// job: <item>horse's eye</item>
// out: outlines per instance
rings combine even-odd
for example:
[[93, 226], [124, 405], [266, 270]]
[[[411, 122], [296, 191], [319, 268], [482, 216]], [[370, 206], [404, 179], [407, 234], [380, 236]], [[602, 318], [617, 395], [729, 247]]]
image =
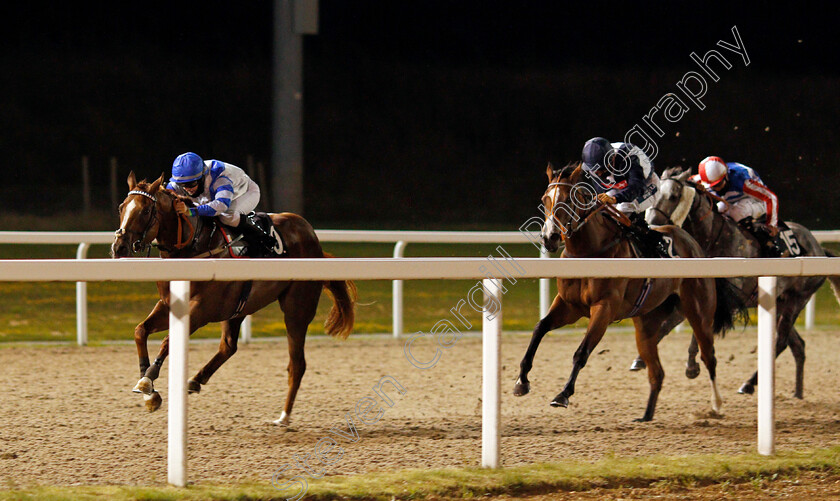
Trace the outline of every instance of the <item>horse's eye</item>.
[[148, 215], [150, 213], [150, 209], [149, 208], [145, 208], [144, 210], [143, 208], [142, 214], [144, 215]]

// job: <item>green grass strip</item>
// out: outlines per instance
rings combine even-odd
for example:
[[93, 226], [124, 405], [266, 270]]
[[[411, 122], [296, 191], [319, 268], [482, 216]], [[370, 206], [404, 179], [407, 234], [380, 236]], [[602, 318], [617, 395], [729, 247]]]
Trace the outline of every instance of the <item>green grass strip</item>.
[[[345, 499], [421, 499], [431, 495], [459, 498], [506, 494], [511, 495], [535, 494], [556, 491], [580, 491], [596, 488], [647, 487], [655, 485], [695, 486], [721, 483], [762, 482], [782, 476], [793, 476], [802, 471], [818, 471], [837, 472], [840, 468], [840, 447], [797, 452], [782, 452], [769, 458], [755, 454], [735, 455], [695, 455], [683, 457], [652, 456], [627, 458], [611, 457], [594, 462], [572, 461], [491, 470], [475, 468], [423, 470], [415, 469], [347, 476], [333, 476], [311, 481], [305, 499], [320, 500]], [[267, 483], [239, 483], [230, 485], [212, 484], [195, 484], [186, 488], [118, 486], [46, 486], [0, 492], [0, 500], [92, 500], [96, 499], [127, 500], [280, 500], [296, 493], [292, 491], [279, 492]]]

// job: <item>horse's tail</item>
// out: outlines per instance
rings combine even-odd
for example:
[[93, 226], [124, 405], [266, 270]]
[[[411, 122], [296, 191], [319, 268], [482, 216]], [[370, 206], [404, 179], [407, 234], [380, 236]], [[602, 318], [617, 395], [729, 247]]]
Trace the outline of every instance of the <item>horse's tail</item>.
[[[840, 303], [840, 276], [828, 276], [827, 278], [829, 281], [833, 292], [838, 303]], [[839, 257], [834, 253], [826, 249], [823, 249], [824, 253], [827, 257]]]
[[746, 325], [749, 318], [746, 303], [743, 298], [741, 291], [736, 288], [730, 281], [724, 278], [715, 278], [715, 284], [717, 300], [716, 309], [714, 315], [713, 329], [714, 333], [723, 336], [727, 330], [732, 329], [738, 321]]
[[[355, 319], [355, 305], [357, 294], [357, 290], [354, 282], [349, 280], [343, 281], [328, 281], [324, 282], [323, 286], [331, 295], [334, 303], [325, 322], [325, 330], [327, 334], [345, 339], [349, 335], [353, 328]], [[334, 258], [335, 256], [325, 252], [323, 257], [330, 258]]]

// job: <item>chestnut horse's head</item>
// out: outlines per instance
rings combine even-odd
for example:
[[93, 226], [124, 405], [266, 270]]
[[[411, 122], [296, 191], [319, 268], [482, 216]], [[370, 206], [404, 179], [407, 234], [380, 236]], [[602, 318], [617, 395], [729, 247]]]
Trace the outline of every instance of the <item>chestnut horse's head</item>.
[[152, 241], [156, 238], [159, 226], [157, 195], [164, 180], [164, 175], [150, 184], [144, 180], [138, 183], [132, 170], [128, 177], [129, 192], [123, 203], [119, 206], [120, 226], [115, 233], [115, 240], [111, 247], [111, 254], [113, 258], [127, 257], [136, 253], [150, 250]]
[[556, 170], [550, 162], [546, 171], [549, 183], [542, 199], [542, 206], [544, 210], [545, 220], [541, 236], [543, 246], [550, 252], [556, 252], [559, 248], [561, 239], [569, 236], [580, 228], [587, 214], [597, 205], [596, 192], [578, 164], [571, 164]]

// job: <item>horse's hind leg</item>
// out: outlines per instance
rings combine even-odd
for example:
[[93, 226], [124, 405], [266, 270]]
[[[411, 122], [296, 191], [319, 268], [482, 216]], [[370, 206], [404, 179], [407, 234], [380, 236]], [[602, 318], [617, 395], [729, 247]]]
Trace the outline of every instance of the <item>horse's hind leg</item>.
[[[657, 344], [663, 340], [666, 336], [684, 320], [684, 317], [678, 311], [674, 311], [671, 316], [664, 320], [662, 324], [658, 327], [658, 339]], [[637, 356], [637, 358], [633, 360], [629, 369], [631, 371], [638, 371], [647, 367], [641, 356]], [[695, 346], [695, 354], [696, 352], [696, 344]]]
[[280, 305], [284, 313], [284, 319], [287, 330], [287, 337], [289, 353], [288, 378], [289, 387], [284, 408], [279, 419], [273, 421], [276, 425], [289, 426], [290, 416], [301, 381], [306, 369], [306, 363], [304, 351], [305, 337], [309, 326], [315, 315], [322, 288], [322, 282], [294, 282], [279, 300]]
[[530, 386], [528, 378], [528, 374], [532, 368], [533, 360], [538, 347], [545, 334], [551, 330], [575, 322], [581, 315], [577, 313], [566, 303], [562, 301], [559, 297], [555, 297], [547, 315], [538, 322], [535, 327], [528, 347], [524, 356], [520, 364], [520, 374], [515, 384], [513, 394], [516, 396], [523, 396], [530, 392]]
[[657, 326], [662, 323], [663, 311], [655, 310], [642, 317], [633, 318], [636, 331], [635, 335], [638, 352], [647, 367], [650, 387], [650, 392], [645, 412], [642, 418], [635, 419], [638, 422], [647, 422], [653, 419], [656, 405], [664, 378], [664, 372], [659, 358], [657, 345], [660, 338]]
[[188, 389], [189, 393], [199, 393], [201, 389], [201, 385], [206, 385], [210, 378], [237, 350], [237, 345], [240, 327], [245, 318], [244, 316], [221, 322], [222, 335], [218, 351], [204, 367], [192, 378], [188, 382]]
[[[790, 345], [796, 364], [796, 387], [794, 395], [797, 398], [802, 398], [802, 380], [804, 372], [805, 353], [804, 348], [805, 342], [794, 328], [795, 316], [790, 314], [786, 311], [781, 311], [778, 316], [777, 327], [776, 352], [776, 358]], [[753, 394], [758, 383], [758, 373], [756, 372], [739, 388], [738, 393], [743, 394]]]
[[794, 397], [799, 399], [803, 399], [804, 374], [805, 352], [805, 342], [799, 334], [795, 327], [791, 326], [790, 334], [788, 341], [788, 345], [794, 357], [796, 366], [796, 377]]
[[710, 300], [715, 298], [715, 287], [713, 279], [684, 279], [682, 285], [681, 290], [683, 313], [691, 326], [700, 351], [701, 359], [706, 367], [709, 375], [711, 390], [711, 405], [714, 412], [719, 413], [722, 405], [722, 401], [716, 383], [716, 360], [714, 347], [713, 320], [716, 302]]

